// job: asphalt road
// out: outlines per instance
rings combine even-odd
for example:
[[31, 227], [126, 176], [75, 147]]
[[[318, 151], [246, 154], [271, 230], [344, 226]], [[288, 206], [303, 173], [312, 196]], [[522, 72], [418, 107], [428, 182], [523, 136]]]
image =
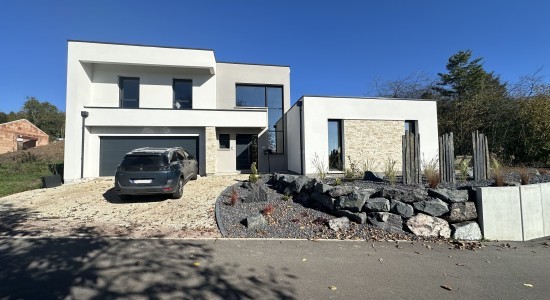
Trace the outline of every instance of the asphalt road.
[[[177, 240], [155, 239], [145, 240], [97, 238], [0, 238], [0, 299], [9, 299], [233, 299], [414, 299], [431, 298], [468, 299], [473, 298], [496, 299], [548, 299], [550, 292], [550, 248], [544, 244], [548, 239], [525, 243], [510, 243], [511, 247], [504, 247], [499, 243], [485, 243], [485, 247], [477, 251], [449, 249], [448, 245], [428, 244], [431, 249], [419, 243], [328, 241], [262, 240]], [[451, 290], [443, 289], [442, 285], [449, 286]]]

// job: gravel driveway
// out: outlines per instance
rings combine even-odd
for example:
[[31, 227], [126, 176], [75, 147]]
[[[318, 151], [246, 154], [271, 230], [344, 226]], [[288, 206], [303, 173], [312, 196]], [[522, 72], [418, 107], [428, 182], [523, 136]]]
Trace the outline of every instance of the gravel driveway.
[[92, 234], [101, 234], [105, 236], [147, 237], [220, 237], [214, 217], [214, 205], [217, 197], [226, 187], [240, 180], [246, 179], [248, 175], [236, 175], [232, 176], [218, 176], [202, 177], [185, 185], [183, 198], [177, 200], [154, 196], [140, 196], [128, 201], [121, 201], [113, 190], [113, 178], [104, 178], [73, 184], [64, 185], [56, 188], [33, 190], [0, 198], [0, 236], [13, 235], [62, 236], [84, 236]]

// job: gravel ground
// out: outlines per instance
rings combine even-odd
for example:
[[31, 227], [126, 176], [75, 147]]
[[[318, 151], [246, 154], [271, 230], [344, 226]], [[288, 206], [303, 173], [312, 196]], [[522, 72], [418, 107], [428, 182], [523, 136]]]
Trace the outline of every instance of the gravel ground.
[[183, 198], [177, 200], [154, 196], [146, 196], [136, 197], [128, 201], [121, 201], [113, 191], [113, 177], [96, 179], [49, 189], [38, 189], [0, 198], [0, 236], [13, 235], [58, 236], [84, 236], [94, 232], [107, 236], [146, 237], [220, 237], [214, 216], [214, 206], [216, 198], [228, 186], [239, 180], [245, 180], [246, 174], [236, 176], [216, 176], [202, 177], [195, 181], [189, 181], [185, 186]]
[[[294, 238], [317, 239], [356, 239], [377, 241], [384, 240], [402, 240], [444, 242], [444, 239], [434, 238], [422, 238], [406, 232], [402, 234], [392, 233], [375, 228], [368, 224], [361, 225], [351, 222], [348, 230], [337, 232], [330, 230], [327, 225], [329, 219], [337, 218], [325, 212], [319, 207], [309, 207], [298, 199], [285, 199], [282, 194], [271, 188], [268, 182], [270, 175], [264, 175], [258, 183], [267, 187], [267, 202], [253, 203], [243, 203], [242, 199], [246, 198], [250, 192], [241, 182], [227, 188], [217, 199], [217, 204], [219, 211], [218, 223], [222, 225], [225, 230], [226, 237], [250, 238]], [[265, 216], [270, 225], [255, 229], [247, 229], [244, 221], [247, 217], [260, 213], [269, 205], [273, 207], [273, 212]], [[451, 188], [466, 188], [470, 186], [489, 186], [493, 184], [493, 180], [473, 182], [475, 181], [458, 182], [454, 184], [441, 184], [440, 187]], [[343, 184], [375, 189], [380, 188], [389, 184], [362, 180], [348, 181], [343, 180]], [[530, 183], [550, 182], [550, 173], [537, 176], [531, 176]], [[515, 173], [507, 173], [504, 178], [508, 182], [519, 182], [519, 175]], [[229, 204], [232, 189], [236, 190], [240, 200], [234, 205]], [[398, 184], [403, 188], [413, 189], [418, 187]], [[335, 178], [327, 178], [326, 183], [334, 184]], [[465, 247], [462, 244], [456, 247]], [[425, 182], [422, 186], [428, 186]]]

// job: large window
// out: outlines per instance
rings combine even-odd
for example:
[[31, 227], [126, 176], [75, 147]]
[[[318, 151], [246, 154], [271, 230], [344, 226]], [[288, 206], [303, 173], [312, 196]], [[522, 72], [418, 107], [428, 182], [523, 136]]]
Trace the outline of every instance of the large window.
[[174, 101], [173, 106], [176, 109], [192, 109], [192, 80], [174, 79], [173, 82]]
[[268, 107], [268, 136], [269, 148], [275, 153], [284, 153], [284, 132], [283, 109], [283, 86], [247, 85], [236, 85], [236, 106], [247, 107]]
[[140, 79], [133, 77], [119, 77], [119, 91], [120, 89], [119, 98], [119, 103], [120, 107], [125, 108], [139, 108], [139, 87]]
[[329, 166], [329, 170], [339, 171], [343, 171], [342, 147], [341, 126], [341, 120], [328, 120], [328, 146]]

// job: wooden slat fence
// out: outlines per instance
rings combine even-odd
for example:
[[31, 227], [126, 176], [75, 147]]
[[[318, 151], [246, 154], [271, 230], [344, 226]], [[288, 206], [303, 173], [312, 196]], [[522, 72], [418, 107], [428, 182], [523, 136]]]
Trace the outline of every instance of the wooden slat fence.
[[419, 134], [414, 134], [406, 131], [402, 138], [402, 158], [403, 163], [402, 174], [404, 184], [417, 184], [421, 183], [420, 150], [420, 139]]
[[455, 183], [454, 158], [455, 157], [454, 150], [454, 143], [453, 134], [452, 132], [448, 134], [445, 134], [439, 138], [439, 160], [440, 182]]
[[477, 131], [472, 133], [473, 153], [473, 170], [474, 180], [486, 180], [491, 177], [490, 170], [490, 158], [489, 154], [487, 137], [483, 134]]

